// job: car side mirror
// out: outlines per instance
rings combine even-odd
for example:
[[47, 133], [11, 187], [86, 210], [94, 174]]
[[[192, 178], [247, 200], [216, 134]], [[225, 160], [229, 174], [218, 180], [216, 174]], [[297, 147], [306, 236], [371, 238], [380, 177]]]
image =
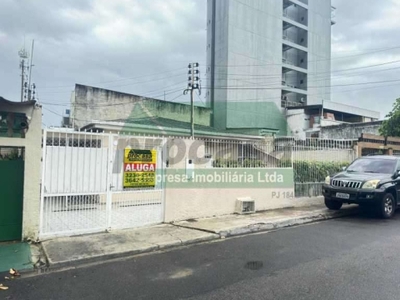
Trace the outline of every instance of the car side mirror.
[[398, 171], [396, 171], [394, 175], [395, 180], [396, 179], [400, 177], [400, 170]]
[[346, 171], [347, 167], [342, 167], [342, 171]]

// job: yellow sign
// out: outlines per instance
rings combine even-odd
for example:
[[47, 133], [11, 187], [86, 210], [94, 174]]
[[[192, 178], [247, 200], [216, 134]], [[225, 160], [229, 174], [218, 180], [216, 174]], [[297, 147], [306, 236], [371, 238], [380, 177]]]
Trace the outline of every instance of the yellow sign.
[[156, 163], [157, 157], [157, 151], [155, 150], [145, 150], [129, 149], [125, 149], [124, 158], [124, 163]]
[[147, 150], [129, 149], [125, 149], [124, 156], [124, 174], [123, 176], [124, 188], [142, 188], [155, 187], [156, 181], [156, 168], [157, 154], [156, 150]]

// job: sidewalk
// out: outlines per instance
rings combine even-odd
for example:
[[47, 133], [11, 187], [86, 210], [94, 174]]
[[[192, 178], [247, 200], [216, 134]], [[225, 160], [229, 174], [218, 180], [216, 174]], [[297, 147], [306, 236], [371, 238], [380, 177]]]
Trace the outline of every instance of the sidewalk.
[[30, 245], [26, 243], [0, 243], [0, 272], [6, 272], [12, 268], [16, 269], [20, 271], [33, 270], [32, 256], [31, 251]]
[[340, 217], [353, 214], [358, 210], [356, 206], [347, 206], [336, 212], [329, 211], [322, 205], [305, 207], [274, 210], [248, 215], [230, 215], [221, 217], [183, 221], [172, 224], [164, 224], [150, 227], [89, 235], [54, 239], [42, 242], [42, 247], [48, 261], [50, 269], [57, 269], [122, 257], [187, 245], [216, 240], [223, 238], [250, 233], [265, 231]]

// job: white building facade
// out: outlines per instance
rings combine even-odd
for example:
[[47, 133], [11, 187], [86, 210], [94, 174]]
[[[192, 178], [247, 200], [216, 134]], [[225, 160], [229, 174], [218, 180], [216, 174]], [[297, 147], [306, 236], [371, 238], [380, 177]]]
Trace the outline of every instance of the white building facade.
[[[286, 121], [287, 109], [304, 108], [330, 102], [331, 70], [331, 27], [335, 22], [334, 17], [335, 9], [331, 4], [331, 0], [208, 0], [207, 71], [208, 88], [207, 103], [213, 110], [214, 127], [239, 132], [263, 131], [282, 135], [294, 133]], [[376, 113], [357, 111], [357, 116], [373, 118], [377, 117]]]

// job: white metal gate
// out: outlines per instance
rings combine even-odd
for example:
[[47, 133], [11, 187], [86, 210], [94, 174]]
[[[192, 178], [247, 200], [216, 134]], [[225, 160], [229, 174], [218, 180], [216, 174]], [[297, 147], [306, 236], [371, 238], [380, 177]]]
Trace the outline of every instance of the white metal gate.
[[[41, 202], [40, 237], [70, 235], [97, 232], [114, 229], [130, 228], [160, 223], [164, 221], [164, 196], [162, 179], [165, 166], [163, 159], [163, 139], [148, 137], [122, 136], [114, 134], [64, 131], [60, 130], [44, 130], [43, 142], [42, 185]], [[124, 149], [129, 147], [133, 149], [157, 150], [156, 175], [156, 184], [155, 188], [137, 189], [127, 189], [123, 187], [123, 171]]]

